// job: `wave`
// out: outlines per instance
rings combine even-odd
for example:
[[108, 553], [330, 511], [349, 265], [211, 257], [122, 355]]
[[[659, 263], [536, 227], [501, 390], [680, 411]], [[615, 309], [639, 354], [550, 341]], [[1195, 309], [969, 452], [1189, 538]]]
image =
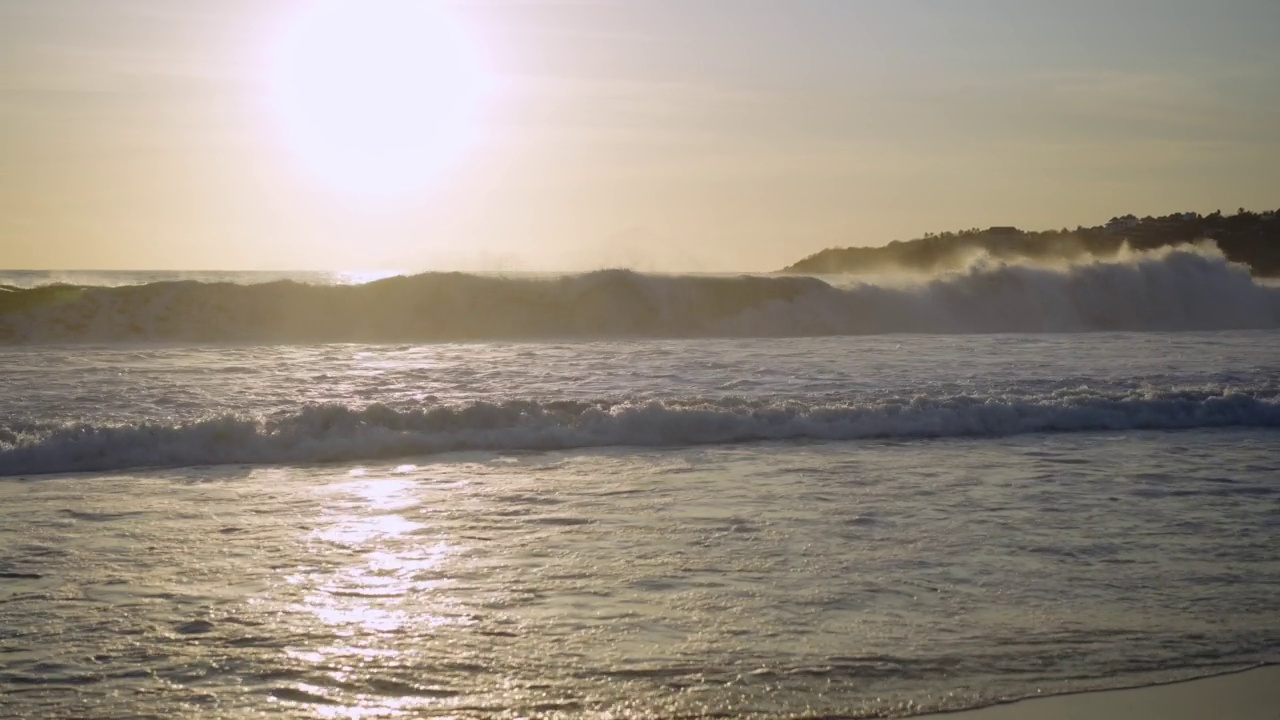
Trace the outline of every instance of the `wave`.
[[882, 399], [874, 402], [788, 401], [752, 401], [739, 398], [631, 401], [520, 401], [400, 408], [377, 405], [361, 408], [332, 405], [307, 406], [268, 419], [226, 415], [193, 422], [96, 425], [16, 423], [0, 425], [0, 475], [10, 475], [227, 464], [309, 463], [366, 460], [468, 450], [527, 451], [611, 446], [676, 446], [782, 440], [916, 439], [1084, 431], [1229, 427], [1280, 428], [1280, 392], [1271, 387], [1246, 391], [1223, 389], [1099, 392], [1083, 388], [1029, 398], [960, 395]]
[[1106, 330], [1198, 330], [1280, 328], [1280, 289], [1254, 281], [1245, 267], [1229, 262], [1212, 246], [1184, 246], [1053, 267], [980, 258], [963, 270], [921, 279], [844, 285], [812, 276], [665, 276], [615, 270], [548, 278], [479, 276], [457, 273], [437, 273], [383, 279], [360, 285], [310, 285], [287, 280], [249, 285], [187, 281], [116, 287], [58, 285], [0, 290], [0, 343], [231, 342], [250, 343], [399, 342], [555, 338], [779, 336], [891, 333], [1058, 332]]
[[75, 270], [0, 270], [0, 290], [31, 289], [50, 285], [111, 287], [130, 286], [172, 281], [193, 281], [205, 283], [223, 283], [245, 285], [287, 280], [308, 284], [329, 285], [341, 284], [346, 285], [363, 283], [392, 276], [398, 273], [386, 271], [199, 271]]

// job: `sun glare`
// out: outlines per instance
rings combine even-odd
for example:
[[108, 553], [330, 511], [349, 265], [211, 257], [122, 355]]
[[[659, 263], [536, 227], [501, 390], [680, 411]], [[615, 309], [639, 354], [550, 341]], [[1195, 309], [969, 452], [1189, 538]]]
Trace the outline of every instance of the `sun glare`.
[[381, 195], [411, 191], [426, 184], [461, 153], [472, 139], [484, 83], [475, 52], [456, 22], [437, 0], [316, 0], [292, 18], [273, 49], [269, 70], [270, 104], [288, 146], [313, 173], [330, 184], [355, 193]]

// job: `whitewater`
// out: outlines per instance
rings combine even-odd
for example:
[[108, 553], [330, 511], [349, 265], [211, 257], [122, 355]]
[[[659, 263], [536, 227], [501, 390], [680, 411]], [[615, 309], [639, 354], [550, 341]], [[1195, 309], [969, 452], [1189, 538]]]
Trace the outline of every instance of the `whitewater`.
[[439, 273], [385, 278], [366, 283], [304, 282], [277, 274], [271, 282], [248, 282], [232, 274], [221, 282], [208, 282], [217, 275], [105, 287], [57, 283], [31, 287], [31, 273], [0, 282], [0, 343], [229, 342], [264, 343], [398, 342], [650, 337], [761, 337], [903, 333], [1020, 332], [1071, 332], [1105, 330], [1200, 330], [1280, 327], [1280, 288], [1255, 281], [1244, 266], [1228, 262], [1214, 246], [1187, 246], [1045, 265], [1011, 263], [978, 256], [961, 270], [900, 281], [877, 282], [781, 275], [705, 276], [647, 275], [619, 269], [540, 278]]
[[0, 273], [0, 717], [640, 717], [904, 717], [1036, 695], [1169, 681], [1280, 661], [1280, 290], [1204, 245], [1055, 263], [1014, 263], [975, 256], [963, 269], [924, 276], [653, 275], [617, 270], [557, 275], [210, 273]]

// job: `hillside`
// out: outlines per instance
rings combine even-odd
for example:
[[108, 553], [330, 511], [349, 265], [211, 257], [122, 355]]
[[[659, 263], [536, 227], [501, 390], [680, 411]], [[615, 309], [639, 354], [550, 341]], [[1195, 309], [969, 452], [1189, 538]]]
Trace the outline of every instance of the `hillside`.
[[900, 271], [930, 272], [961, 267], [979, 251], [1003, 260], [1050, 260], [1113, 256], [1126, 244], [1137, 251], [1203, 240], [1214, 240], [1229, 260], [1246, 264], [1256, 276], [1280, 277], [1280, 210], [1257, 213], [1241, 210], [1234, 215], [1178, 213], [1162, 217], [1119, 216], [1100, 226], [1046, 231], [1024, 231], [1007, 226], [932, 234], [911, 241], [896, 241], [882, 247], [829, 248], [808, 257], [782, 270], [797, 273], [866, 273]]

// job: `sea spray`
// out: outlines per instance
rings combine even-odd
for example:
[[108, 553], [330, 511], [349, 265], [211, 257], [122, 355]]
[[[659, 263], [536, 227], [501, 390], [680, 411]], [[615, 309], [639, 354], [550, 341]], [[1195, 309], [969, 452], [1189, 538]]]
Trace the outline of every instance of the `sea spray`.
[[174, 343], [238, 342], [245, 343], [405, 342], [557, 338], [762, 337], [911, 333], [954, 333], [1260, 329], [1280, 327], [1280, 289], [1254, 280], [1243, 266], [1230, 263], [1212, 246], [1184, 246], [1055, 266], [977, 259], [961, 271], [882, 282], [853, 282], [806, 276], [670, 276], [611, 270], [547, 278], [509, 277], [438, 273], [384, 279], [360, 285], [309, 285], [286, 280], [252, 285], [183, 281], [120, 287], [53, 286], [4, 292], [0, 299], [0, 344], [153, 342]]

